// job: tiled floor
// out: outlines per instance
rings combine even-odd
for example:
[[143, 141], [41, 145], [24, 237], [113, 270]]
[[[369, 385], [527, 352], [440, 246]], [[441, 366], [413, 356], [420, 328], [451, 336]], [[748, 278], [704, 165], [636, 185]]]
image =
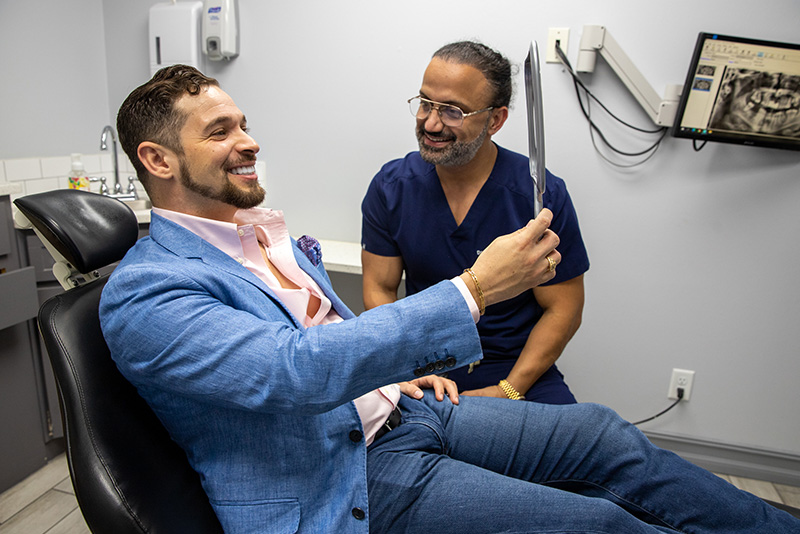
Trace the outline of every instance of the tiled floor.
[[91, 534], [78, 508], [71, 483], [65, 455], [62, 454], [35, 473], [15, 486], [0, 495], [0, 534]]
[[[80, 513], [72, 488], [65, 456], [62, 454], [30, 477], [0, 495], [0, 534], [91, 534]], [[738, 487], [768, 500], [800, 508], [800, 488], [731, 476], [719, 475]]]

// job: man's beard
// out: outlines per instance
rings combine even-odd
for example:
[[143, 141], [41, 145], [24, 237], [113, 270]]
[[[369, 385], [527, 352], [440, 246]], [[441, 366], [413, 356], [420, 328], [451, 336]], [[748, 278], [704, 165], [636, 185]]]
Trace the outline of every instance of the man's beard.
[[227, 178], [221, 190], [215, 190], [209, 186], [197, 182], [192, 178], [187, 161], [183, 157], [180, 160], [180, 175], [181, 183], [188, 189], [206, 198], [219, 201], [235, 207], [239, 209], [249, 209], [257, 206], [263, 202], [266, 192], [257, 181], [252, 182], [251, 187], [246, 190], [239, 189]]
[[[437, 148], [429, 146], [424, 143], [425, 134], [422, 126], [417, 126], [416, 133], [420, 150], [420, 154], [423, 160], [434, 165], [451, 166], [462, 166], [467, 164], [473, 159], [483, 143], [488, 133], [489, 123], [488, 119], [482, 131], [473, 141], [467, 142], [457, 140], [448, 146], [443, 148]], [[454, 139], [456, 137], [451, 134]]]

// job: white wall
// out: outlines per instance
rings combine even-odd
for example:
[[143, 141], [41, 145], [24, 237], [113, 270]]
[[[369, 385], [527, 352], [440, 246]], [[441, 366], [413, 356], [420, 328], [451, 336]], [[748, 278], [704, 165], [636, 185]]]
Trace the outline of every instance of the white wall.
[[101, 0], [71, 0], [67, 2], [48, 0], [33, 2], [0, 1], [0, 71], [3, 77], [0, 86], [0, 159], [51, 156], [68, 156], [71, 152], [98, 153], [102, 128], [110, 119], [108, 112], [109, 100], [102, 4]]
[[[654, 159], [638, 169], [623, 172], [604, 163], [595, 153], [568, 77], [557, 64], [543, 67], [548, 167], [566, 180], [579, 214], [593, 267], [586, 277], [587, 299], [583, 325], [559, 364], [580, 400], [603, 402], [632, 420], [648, 416], [665, 406], [668, 381], [673, 366], [697, 371], [692, 400], [646, 428], [669, 434], [800, 455], [800, 428], [796, 414], [800, 405], [800, 327], [799, 247], [800, 153], [710, 144], [696, 154], [689, 141], [667, 138]], [[426, 61], [437, 47], [453, 39], [478, 38], [521, 63], [531, 38], [545, 43], [548, 27], [570, 27], [569, 58], [574, 61], [583, 24], [605, 24], [659, 94], [667, 84], [681, 84], [699, 30], [796, 42], [800, 5], [794, 0], [769, 0], [755, 6], [738, 0], [676, 0], [655, 11], [651, 3], [631, 0], [532, 2], [519, 0], [370, 2], [365, 0], [271, 2], [240, 0], [242, 45], [240, 58], [208, 68], [245, 112], [268, 169], [268, 194], [274, 206], [285, 209], [292, 231], [329, 239], [358, 241], [360, 232], [359, 204], [369, 181], [382, 163], [414, 149], [413, 123], [404, 101], [417, 93]], [[106, 56], [96, 58], [98, 70], [107, 69], [108, 94], [97, 98], [97, 108], [106, 114], [91, 127], [97, 134], [130, 90], [149, 78], [146, 29], [150, 0], [102, 0]], [[646, 117], [601, 60], [595, 74], [587, 79], [592, 90], [625, 118], [646, 126]], [[496, 141], [512, 150], [526, 151], [524, 105], [520, 99]], [[44, 52], [48, 62], [78, 63], [73, 40]], [[74, 150], [51, 138], [38, 146], [40, 155], [58, 155]], [[33, 66], [16, 62], [11, 73], [21, 79], [32, 74]], [[97, 19], [98, 1], [80, 3], [88, 18]], [[61, 30], [52, 22], [32, 28], [31, 36]], [[30, 105], [6, 111], [24, 125]], [[66, 124], [54, 113], [43, 125], [63, 128]], [[63, 77], [53, 81], [50, 94], [62, 95]], [[0, 16], [0, 36], [12, 24]], [[31, 105], [48, 97], [22, 96]]]

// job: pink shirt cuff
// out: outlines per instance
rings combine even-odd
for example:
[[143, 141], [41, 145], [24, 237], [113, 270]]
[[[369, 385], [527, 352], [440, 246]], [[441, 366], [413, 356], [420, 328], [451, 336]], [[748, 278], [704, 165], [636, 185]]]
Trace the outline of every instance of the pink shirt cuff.
[[480, 311], [474, 298], [467, 287], [465, 282], [458, 276], [450, 279], [461, 293], [469, 308], [475, 323], [479, 322], [480, 316]]

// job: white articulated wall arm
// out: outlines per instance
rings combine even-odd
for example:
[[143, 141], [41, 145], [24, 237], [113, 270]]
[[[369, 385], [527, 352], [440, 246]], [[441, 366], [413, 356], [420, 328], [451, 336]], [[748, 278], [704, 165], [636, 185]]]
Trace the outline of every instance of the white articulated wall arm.
[[669, 86], [667, 96], [662, 99], [648, 82], [604, 26], [596, 25], [585, 25], [583, 31], [576, 66], [577, 72], [592, 73], [594, 69], [598, 52], [602, 56], [644, 109], [650, 118], [658, 125], [668, 127], [673, 125], [682, 86]]

